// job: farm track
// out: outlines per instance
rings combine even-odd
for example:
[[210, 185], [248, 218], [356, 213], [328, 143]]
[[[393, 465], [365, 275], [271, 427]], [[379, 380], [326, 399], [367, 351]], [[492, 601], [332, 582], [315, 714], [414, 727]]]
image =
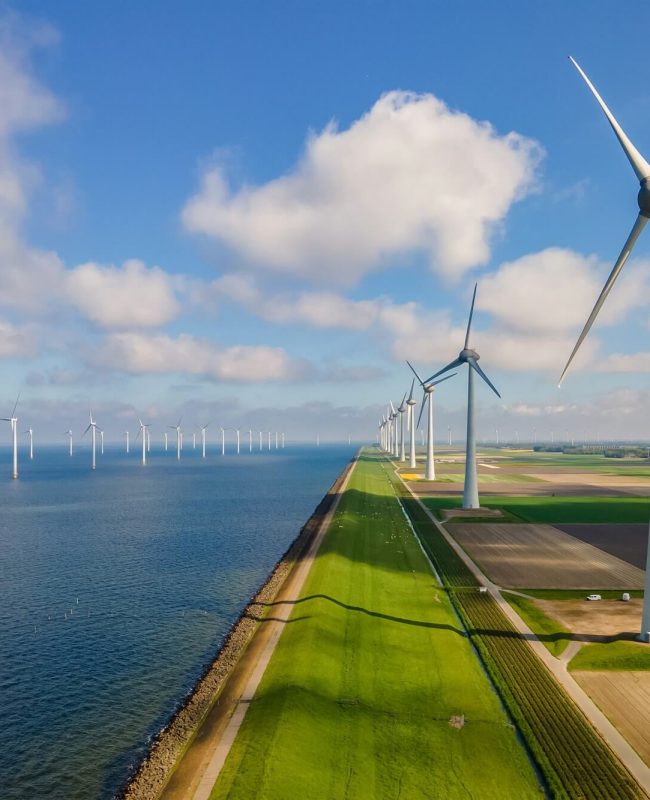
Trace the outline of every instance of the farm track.
[[535, 655], [522, 636], [512, 625], [491, 595], [478, 593], [475, 577], [440, 533], [434, 527], [423, 508], [390, 468], [389, 473], [395, 489], [442, 581], [504, 703], [519, 727], [520, 732], [554, 796], [563, 800], [625, 800], [644, 797], [642, 792], [566, 693]]

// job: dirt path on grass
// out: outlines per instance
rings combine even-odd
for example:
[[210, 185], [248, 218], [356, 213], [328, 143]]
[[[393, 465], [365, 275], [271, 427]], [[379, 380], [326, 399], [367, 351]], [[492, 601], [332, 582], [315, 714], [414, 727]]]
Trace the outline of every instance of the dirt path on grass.
[[[254, 695], [294, 606], [288, 606], [287, 611], [268, 616], [261, 621], [246, 650], [230, 675], [218, 700], [207, 715], [194, 739], [161, 794], [161, 800], [207, 800], [217, 779]], [[276, 597], [274, 605], [297, 600], [346, 487], [357, 458], [349, 465], [334, 502], [321, 523], [306, 553], [296, 564]]]
[[568, 694], [637, 783], [646, 796], [650, 798], [650, 768], [642, 759], [630, 743], [607, 717], [566, 669], [566, 663], [555, 658], [519, 616], [501, 594], [500, 587], [487, 577], [411, 489], [407, 483], [402, 481], [410, 493], [418, 502], [434, 525], [470, 570], [492, 595], [507, 618], [528, 642], [534, 652]]

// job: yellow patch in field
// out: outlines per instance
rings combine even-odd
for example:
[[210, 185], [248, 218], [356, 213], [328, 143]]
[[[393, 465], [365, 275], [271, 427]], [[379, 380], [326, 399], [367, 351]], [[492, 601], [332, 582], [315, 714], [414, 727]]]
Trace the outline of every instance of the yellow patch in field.
[[405, 473], [401, 473], [401, 475], [402, 479], [407, 480], [415, 480], [420, 479], [424, 476], [420, 474]]

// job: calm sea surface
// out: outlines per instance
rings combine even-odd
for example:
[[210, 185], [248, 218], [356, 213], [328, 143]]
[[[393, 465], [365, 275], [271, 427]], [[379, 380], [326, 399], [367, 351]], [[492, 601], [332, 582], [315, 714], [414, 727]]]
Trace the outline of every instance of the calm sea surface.
[[10, 453], [0, 448], [0, 796], [4, 800], [75, 800], [112, 797], [132, 765], [213, 656], [232, 621], [297, 533], [353, 453], [354, 446], [297, 447], [222, 457], [212, 452], [205, 461], [186, 445], [180, 464], [172, 452], [152, 452], [146, 469], [139, 464], [138, 453], [109, 448], [91, 473], [88, 446], [69, 458], [64, 447], [38, 449], [31, 464], [22, 450], [19, 481], [10, 480]]

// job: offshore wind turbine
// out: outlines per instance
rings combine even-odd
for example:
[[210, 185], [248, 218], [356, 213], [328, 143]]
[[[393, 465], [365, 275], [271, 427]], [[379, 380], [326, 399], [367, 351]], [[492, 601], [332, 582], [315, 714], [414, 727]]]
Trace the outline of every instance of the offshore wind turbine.
[[18, 419], [16, 416], [16, 411], [20, 396], [20, 393], [17, 398], [10, 418], [2, 418], [2, 421], [6, 421], [10, 422], [10, 425], [12, 437], [13, 452], [12, 467], [12, 479], [18, 479], [18, 455], [17, 432], [17, 425]]
[[90, 429], [91, 433], [92, 461], [91, 467], [92, 471], [96, 469], [96, 435], [98, 427], [92, 416], [92, 410], [90, 410], [90, 421], [88, 426], [84, 432], [82, 439]]
[[193, 448], [194, 449], [196, 449], [196, 432], [193, 432], [192, 436]]
[[410, 392], [407, 401], [407, 417], [409, 437], [409, 467], [412, 469], [416, 468], [415, 432], [416, 426], [414, 416], [415, 406], [417, 402], [413, 397], [415, 378], [412, 381]]
[[102, 456], [104, 453], [104, 431], [100, 429], [100, 433], [101, 451]]
[[475, 284], [465, 338], [464, 346], [456, 359], [430, 377], [425, 383], [429, 383], [441, 375], [464, 364], [468, 364], [468, 394], [467, 417], [466, 452], [465, 475], [463, 501], [463, 509], [479, 508], [478, 483], [477, 475], [474, 394], [474, 373], [478, 374], [499, 398], [500, 394], [478, 364], [479, 356], [478, 352], [469, 348], [469, 340], [474, 307], [477, 289], [477, 284]]
[[207, 423], [201, 427], [201, 438], [202, 454], [202, 458], [206, 458], [206, 430], [209, 424]]
[[226, 455], [225, 454], [225, 428], [222, 427], [220, 428], [221, 432], [221, 444], [222, 456]]
[[236, 429], [237, 452], [238, 456], [240, 453], [240, 429]]
[[149, 425], [142, 422], [142, 420], [138, 417], [139, 424], [140, 428], [138, 433], [136, 437], [141, 436], [142, 440], [142, 464], [146, 466], [147, 460], [147, 433]]
[[166, 431], [164, 434], [164, 447], [165, 451], [168, 451], [168, 434]]
[[128, 430], [125, 430], [126, 449], [126, 453], [129, 454], [130, 450], [130, 435]]
[[259, 451], [261, 452], [263, 449], [263, 434], [261, 430], [259, 432]]
[[252, 429], [249, 429], [249, 452], [252, 453], [253, 445], [253, 436]]
[[71, 429], [70, 428], [67, 432], [67, 433], [69, 440], [69, 454], [71, 458], [73, 455], [73, 433]]
[[176, 430], [176, 442], [177, 456], [177, 460], [180, 460], [181, 455], [181, 430], [180, 425], [183, 417], [180, 417], [177, 426], [167, 426], [171, 429]]
[[[587, 76], [575, 60], [569, 57], [597, 101], [611, 126], [640, 183], [640, 187], [637, 197], [639, 211], [631, 231], [595, 304], [560, 377], [561, 384], [575, 356], [587, 335], [607, 297], [626, 262], [639, 236], [650, 218], [650, 165], [633, 145]], [[645, 573], [645, 586], [640, 636], [644, 642], [650, 642], [650, 547], [649, 545]], [[648, 542], [650, 546], [650, 528]]]
[[423, 398], [417, 425], [418, 427], [426, 404], [428, 404], [427, 431], [425, 469], [425, 480], [435, 480], [434, 441], [433, 394], [435, 390], [435, 386], [456, 375], [455, 372], [437, 381], [430, 379], [424, 382], [412, 365], [407, 361], [408, 365], [419, 382], [423, 390]]
[[30, 460], [33, 460], [33, 430], [31, 426], [27, 429], [26, 433], [29, 439], [29, 456]]
[[405, 443], [404, 420], [404, 415], [408, 407], [406, 405], [406, 393], [405, 393], [402, 401], [397, 410], [400, 418], [400, 428], [399, 459], [402, 462], [406, 460], [405, 451]]

